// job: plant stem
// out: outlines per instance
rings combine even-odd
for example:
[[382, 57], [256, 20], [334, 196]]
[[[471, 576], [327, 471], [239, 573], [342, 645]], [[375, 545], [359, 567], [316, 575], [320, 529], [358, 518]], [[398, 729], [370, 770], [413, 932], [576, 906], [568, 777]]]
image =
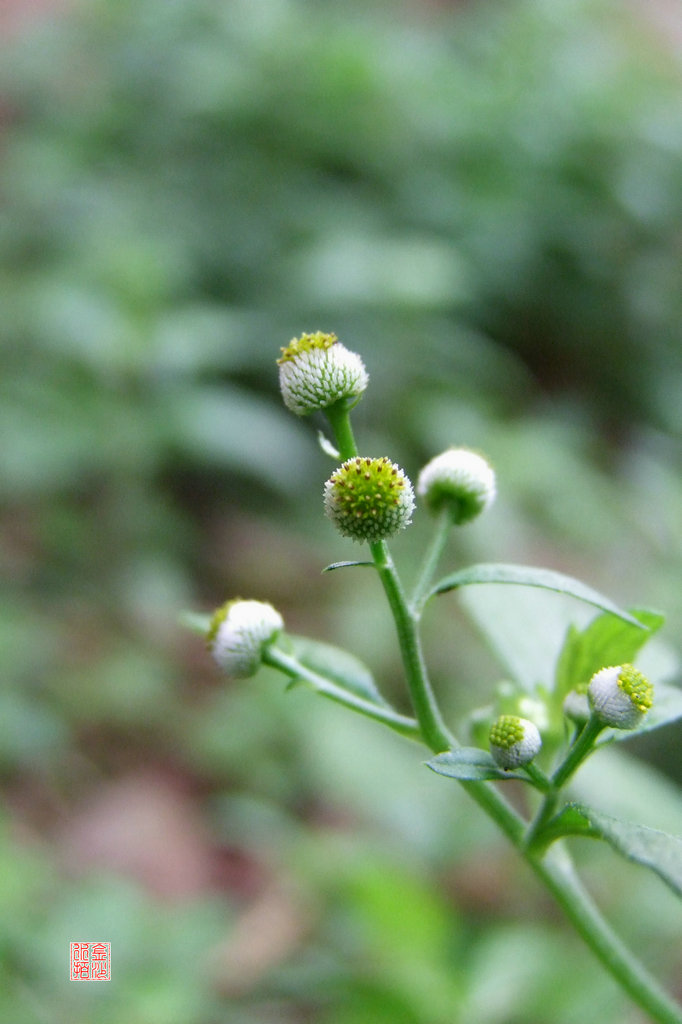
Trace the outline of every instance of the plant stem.
[[281, 671], [292, 679], [299, 679], [305, 681], [319, 694], [375, 720], [381, 722], [400, 734], [415, 741], [423, 741], [422, 733], [418, 723], [415, 719], [402, 715], [392, 709], [389, 705], [383, 706], [361, 697], [304, 666], [294, 657], [272, 645], [263, 652], [263, 662]]
[[550, 891], [585, 942], [611, 975], [633, 1000], [659, 1024], [682, 1024], [682, 1010], [662, 989], [654, 978], [624, 945], [605, 920], [576, 875], [571, 859], [563, 847], [557, 845], [542, 859], [526, 853], [526, 859], [536, 874]]
[[561, 789], [593, 749], [595, 741], [605, 727], [592, 715], [583, 728], [577, 735], [566, 756], [553, 773], [545, 797], [528, 829], [525, 842], [526, 848], [530, 850], [537, 849], [542, 846], [542, 830], [555, 812]]
[[448, 508], [443, 508], [439, 513], [436, 519], [434, 532], [429, 546], [426, 552], [412, 595], [411, 606], [415, 611], [420, 613], [422, 608], [434, 574], [453, 525], [452, 515]]
[[353, 432], [350, 419], [350, 407], [348, 399], [343, 399], [327, 407], [324, 411], [334, 434], [341, 461], [343, 462], [358, 455], [358, 451]]
[[425, 742], [435, 753], [450, 749], [455, 741], [446, 728], [429, 682], [418, 630], [418, 617], [409, 609], [401, 583], [385, 541], [370, 542], [370, 549], [394, 618], [408, 686], [414, 711], [421, 728]]
[[563, 761], [554, 772], [551, 779], [553, 787], [558, 790], [564, 785], [582, 762], [592, 751], [595, 741], [604, 728], [595, 715], [592, 715], [576, 738]]

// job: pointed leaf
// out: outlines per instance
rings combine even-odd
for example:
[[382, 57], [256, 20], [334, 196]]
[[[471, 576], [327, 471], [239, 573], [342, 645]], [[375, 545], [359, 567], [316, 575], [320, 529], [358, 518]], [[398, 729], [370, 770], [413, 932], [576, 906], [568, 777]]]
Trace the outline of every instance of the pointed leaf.
[[178, 623], [191, 631], [203, 636], [207, 635], [209, 630], [212, 616], [208, 614], [185, 611], [180, 614], [178, 618]]
[[357, 696], [385, 707], [389, 706], [378, 690], [371, 671], [355, 656], [340, 648], [304, 637], [287, 634], [287, 638], [298, 661], [307, 668], [323, 676]]
[[339, 452], [321, 430], [318, 430], [318, 442], [323, 452], [338, 462], [340, 459], [340, 454]]
[[582, 805], [570, 804], [548, 823], [546, 838], [551, 840], [563, 835], [581, 835], [602, 839], [627, 859], [653, 870], [676, 894], [682, 896], [682, 839], [643, 825], [626, 822]]
[[506, 771], [499, 768], [489, 752], [481, 748], [469, 747], [463, 747], [443, 753], [437, 755], [426, 763], [429, 768], [438, 774], [461, 781], [505, 780], [513, 778], [522, 778], [527, 781], [526, 777], [512, 771]]
[[594, 673], [605, 666], [634, 661], [637, 654], [650, 637], [663, 625], [664, 617], [658, 613], [644, 609], [635, 609], [630, 613], [640, 625], [636, 626], [611, 614], [598, 615], [582, 632], [570, 626], [557, 663], [555, 691], [559, 700], [578, 685], [588, 682]]
[[509, 584], [541, 588], [560, 593], [566, 594], [618, 617], [640, 629], [646, 629], [634, 617], [614, 604], [611, 600], [580, 581], [556, 571], [531, 567], [507, 564], [481, 563], [449, 575], [439, 581], [431, 591], [429, 596], [446, 592], [466, 585], [490, 583]]
[[341, 561], [330, 564], [322, 570], [323, 573], [333, 571], [341, 568], [348, 567], [357, 566], [374, 567], [374, 563], [371, 561]]

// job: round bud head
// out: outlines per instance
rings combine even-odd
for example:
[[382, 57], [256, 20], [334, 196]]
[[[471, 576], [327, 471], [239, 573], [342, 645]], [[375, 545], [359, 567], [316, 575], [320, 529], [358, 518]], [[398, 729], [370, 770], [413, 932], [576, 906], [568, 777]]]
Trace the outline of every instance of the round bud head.
[[330, 406], [342, 399], [357, 399], [368, 385], [368, 375], [360, 356], [348, 350], [340, 343], [335, 335], [319, 332], [312, 334], [304, 334], [282, 349], [282, 357], [278, 360], [280, 387], [285, 406], [298, 415], [304, 415]]
[[645, 676], [630, 664], [603, 668], [592, 677], [588, 687], [588, 699], [593, 712], [602, 724], [610, 727], [629, 730], [636, 727], [653, 704], [653, 686]]
[[566, 696], [563, 702], [563, 709], [565, 716], [578, 725], [584, 725], [590, 717], [590, 708], [587, 693], [587, 686], [583, 688], [577, 687], [569, 692]]
[[430, 460], [420, 472], [417, 483], [417, 494], [424, 498], [429, 509], [435, 514], [446, 506], [450, 511], [455, 524], [463, 524], [475, 518], [493, 502], [496, 492], [495, 473], [484, 457], [468, 449], [452, 447]]
[[238, 679], [252, 677], [261, 665], [265, 648], [274, 641], [284, 626], [283, 619], [271, 604], [254, 600], [237, 599], [227, 602], [214, 613], [207, 634], [207, 645], [218, 665], [232, 678]]
[[535, 724], [526, 719], [511, 715], [502, 715], [496, 719], [490, 730], [489, 738], [490, 750], [493, 757], [498, 766], [506, 770], [514, 769], [530, 763], [540, 750], [542, 745], [540, 734]]
[[410, 524], [414, 503], [414, 495], [412, 485], [402, 470], [387, 458], [374, 459], [363, 457], [348, 459], [326, 482], [324, 490], [324, 505], [326, 514], [341, 533], [357, 541], [378, 541], [389, 537]]

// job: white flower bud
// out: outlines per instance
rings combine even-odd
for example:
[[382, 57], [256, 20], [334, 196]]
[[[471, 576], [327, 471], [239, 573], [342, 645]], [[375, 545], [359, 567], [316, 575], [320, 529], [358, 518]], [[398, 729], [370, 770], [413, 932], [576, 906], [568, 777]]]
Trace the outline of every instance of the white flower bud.
[[503, 715], [498, 717], [491, 727], [489, 737], [490, 751], [497, 765], [506, 770], [514, 769], [530, 763], [540, 750], [542, 745], [541, 736], [535, 724], [529, 720], [512, 715]]
[[653, 704], [653, 686], [645, 676], [631, 665], [626, 664], [619, 666], [604, 667], [593, 676], [588, 687], [588, 699], [593, 712], [602, 724], [620, 729], [632, 729], [636, 727]]
[[275, 640], [284, 625], [283, 619], [271, 604], [259, 601], [235, 599], [226, 603], [214, 613], [207, 635], [207, 644], [217, 664], [232, 678], [238, 679], [252, 677], [261, 665], [264, 649]]
[[475, 518], [493, 502], [496, 494], [495, 474], [491, 466], [483, 456], [464, 448], [450, 448], [432, 459], [422, 469], [417, 480], [417, 494], [424, 498], [430, 510], [435, 513], [448, 506], [455, 524], [463, 524]]
[[326, 514], [342, 534], [358, 541], [375, 541], [388, 538], [410, 524], [414, 503], [414, 495], [411, 483], [402, 470], [387, 458], [375, 459], [363, 457], [348, 459], [326, 482], [324, 490], [324, 505]]
[[360, 356], [348, 350], [340, 343], [335, 335], [318, 332], [314, 334], [303, 334], [300, 338], [292, 340], [288, 346], [282, 349], [282, 357], [278, 360], [280, 387], [285, 406], [298, 415], [304, 415], [330, 406], [344, 398], [358, 398], [368, 385], [368, 375]]
[[590, 717], [590, 708], [587, 695], [587, 688], [583, 689], [574, 689], [569, 692], [564, 699], [563, 704], [563, 711], [566, 716], [578, 725], [584, 725]]

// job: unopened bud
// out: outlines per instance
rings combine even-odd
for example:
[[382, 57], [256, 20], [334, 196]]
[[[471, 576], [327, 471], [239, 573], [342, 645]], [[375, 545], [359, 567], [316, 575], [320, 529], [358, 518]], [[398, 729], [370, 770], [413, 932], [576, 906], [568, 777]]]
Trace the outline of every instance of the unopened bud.
[[232, 678], [248, 678], [256, 673], [262, 662], [264, 649], [274, 641], [284, 626], [283, 618], [271, 604], [259, 601], [235, 599], [228, 602], [214, 613], [207, 635], [207, 645], [218, 665]]
[[529, 720], [512, 715], [502, 715], [496, 719], [491, 728], [489, 736], [490, 751], [497, 765], [506, 770], [514, 769], [530, 763], [540, 750], [542, 745], [541, 737], [536, 725]]
[[653, 704], [653, 686], [645, 676], [630, 664], [602, 668], [592, 678], [588, 687], [588, 699], [594, 713], [602, 724], [614, 728], [630, 730], [636, 727]]
[[367, 386], [368, 378], [362, 359], [339, 342], [336, 335], [317, 332], [292, 340], [288, 346], [282, 349], [282, 357], [278, 360], [280, 387], [285, 406], [298, 415], [305, 415], [314, 411], [326, 408], [343, 399], [358, 399]]
[[342, 534], [358, 541], [375, 541], [387, 538], [409, 525], [414, 507], [414, 495], [412, 485], [403, 470], [386, 458], [375, 459], [363, 457], [348, 459], [326, 482], [324, 490], [324, 505], [326, 514]]
[[422, 468], [417, 481], [417, 494], [425, 499], [427, 506], [435, 514], [445, 507], [449, 509], [455, 524], [463, 524], [475, 518], [493, 502], [496, 492], [495, 473], [484, 457], [466, 448], [450, 448], [432, 459]]

